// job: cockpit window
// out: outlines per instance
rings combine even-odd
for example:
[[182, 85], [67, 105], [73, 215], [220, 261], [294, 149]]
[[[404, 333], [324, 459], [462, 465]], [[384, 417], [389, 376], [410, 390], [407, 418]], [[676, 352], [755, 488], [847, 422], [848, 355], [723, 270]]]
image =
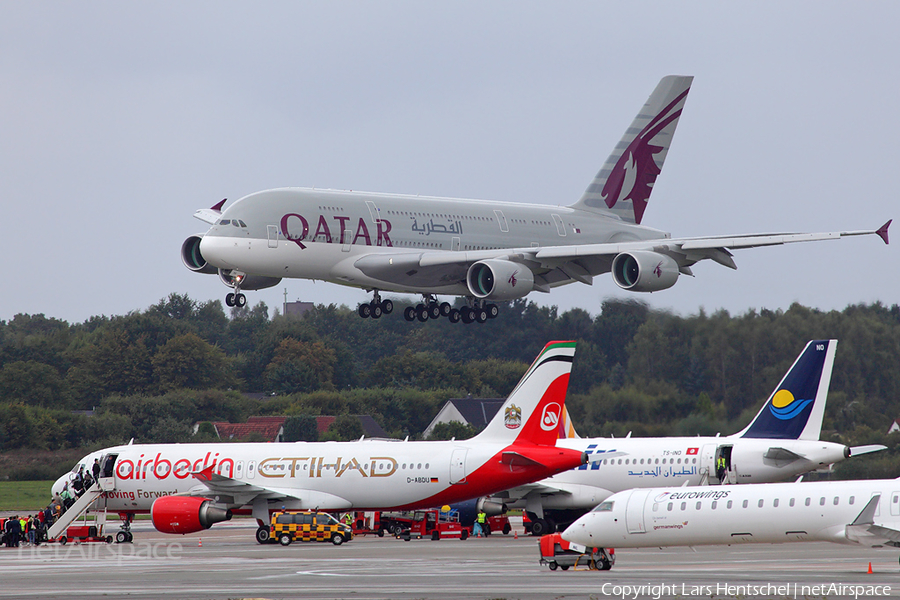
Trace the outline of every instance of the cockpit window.
[[246, 228], [247, 226], [245, 222], [241, 220], [239, 221], [242, 228]]
[[240, 227], [239, 221], [238, 220], [234, 220], [230, 223], [235, 227]]
[[218, 224], [221, 225], [228, 225], [232, 222], [229, 220], [228, 220], [222, 219], [224, 220], [220, 220]]
[[602, 503], [595, 508], [593, 512], [608, 512], [613, 510], [614, 501], [608, 501]]
[[78, 463], [76, 463], [73, 467], [70, 472], [73, 473], [77, 473], [79, 470], [83, 465]]

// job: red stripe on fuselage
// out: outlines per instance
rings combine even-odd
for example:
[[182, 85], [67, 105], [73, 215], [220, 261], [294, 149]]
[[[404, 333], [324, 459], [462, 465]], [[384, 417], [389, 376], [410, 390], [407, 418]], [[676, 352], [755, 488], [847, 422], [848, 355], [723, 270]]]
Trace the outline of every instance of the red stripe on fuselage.
[[[454, 484], [434, 495], [416, 502], [396, 507], [398, 509], [408, 509], [440, 506], [487, 495], [546, 478], [562, 471], [577, 467], [582, 464], [582, 452], [553, 446], [529, 444], [512, 444], [494, 455], [480, 467], [466, 476], [465, 483]], [[503, 452], [515, 452], [531, 459], [540, 464], [531, 466], [510, 466], [501, 462]]]

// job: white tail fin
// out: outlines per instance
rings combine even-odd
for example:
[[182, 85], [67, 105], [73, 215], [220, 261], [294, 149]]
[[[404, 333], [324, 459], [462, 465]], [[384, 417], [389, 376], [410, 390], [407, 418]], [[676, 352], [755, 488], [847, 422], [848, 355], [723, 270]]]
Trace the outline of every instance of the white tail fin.
[[547, 344], [484, 430], [477, 437], [480, 441], [529, 443], [547, 445], [555, 445], [565, 407], [565, 398], [575, 350], [575, 342], [557, 341]]
[[667, 76], [661, 80], [581, 198], [573, 207], [579, 209], [609, 211], [626, 221], [640, 224], [655, 181], [662, 168], [693, 79], [691, 76]]

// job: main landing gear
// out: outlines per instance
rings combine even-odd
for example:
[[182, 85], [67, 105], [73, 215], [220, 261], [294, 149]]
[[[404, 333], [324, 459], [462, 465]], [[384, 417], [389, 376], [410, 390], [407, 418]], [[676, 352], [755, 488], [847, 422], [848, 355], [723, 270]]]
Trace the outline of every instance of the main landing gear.
[[404, 311], [404, 318], [410, 322], [414, 321], [425, 322], [430, 319], [445, 317], [452, 323], [462, 322], [467, 324], [475, 322], [484, 323], [489, 319], [495, 318], [499, 313], [499, 309], [496, 304], [487, 303], [483, 300], [468, 299], [469, 304], [459, 309], [453, 308], [448, 302], [439, 302], [432, 296], [424, 297], [425, 302], [419, 304], [415, 307], [407, 307]]
[[128, 543], [133, 542], [133, 535], [130, 529], [131, 524], [134, 515], [130, 513], [124, 514], [120, 514], [120, 518], [122, 521], [121, 529], [116, 534], [115, 539], [116, 543]]
[[382, 300], [378, 291], [376, 289], [372, 302], [360, 304], [358, 308], [358, 313], [361, 318], [371, 318], [375, 319], [379, 318], [384, 314], [390, 314], [393, 310], [393, 302], [389, 299]]

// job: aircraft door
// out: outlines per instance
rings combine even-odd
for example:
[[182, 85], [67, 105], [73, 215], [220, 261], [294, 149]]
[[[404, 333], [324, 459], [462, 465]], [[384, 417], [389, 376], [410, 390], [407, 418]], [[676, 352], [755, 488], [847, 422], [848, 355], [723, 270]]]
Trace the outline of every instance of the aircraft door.
[[349, 252], [351, 248], [352, 236], [352, 230], [347, 229], [343, 231], [342, 238], [342, 252]]
[[647, 498], [651, 490], [641, 489], [634, 489], [628, 499], [626, 507], [626, 526], [628, 533], [646, 533], [644, 518], [644, 510]]
[[101, 457], [100, 461], [101, 469], [100, 477], [105, 478], [114, 477], [115, 469], [114, 469], [118, 454], [108, 454]]
[[707, 444], [702, 447], [700, 459], [700, 467], [699, 472], [701, 476], [701, 481], [705, 479], [707, 482], [711, 479], [716, 477], [715, 463], [716, 451], [716, 444]]
[[451, 242], [451, 251], [459, 251], [460, 249], [461, 243], [461, 239], [458, 237], [452, 237]]
[[559, 237], [566, 237], [566, 230], [563, 222], [560, 216], [556, 214], [552, 214], [552, 217], [556, 226]]
[[452, 453], [450, 467], [450, 484], [462, 484], [466, 483], [465, 461], [467, 452], [467, 448], [455, 448]]
[[732, 460], [733, 445], [722, 445], [717, 448], [716, 453], [716, 478], [723, 484], [733, 484], [737, 482], [737, 474], [736, 467]]
[[378, 209], [373, 201], [365, 201], [366, 204], [369, 210], [371, 219], [373, 223], [377, 224], [379, 222]]
[[890, 510], [891, 516], [900, 516], [900, 492], [892, 492]]
[[499, 226], [501, 232], [508, 232], [509, 230], [507, 221], [502, 211], [498, 210], [493, 210], [494, 213], [497, 219]]
[[276, 225], [268, 225], [267, 228], [268, 248], [277, 248], [278, 238], [278, 229]]

